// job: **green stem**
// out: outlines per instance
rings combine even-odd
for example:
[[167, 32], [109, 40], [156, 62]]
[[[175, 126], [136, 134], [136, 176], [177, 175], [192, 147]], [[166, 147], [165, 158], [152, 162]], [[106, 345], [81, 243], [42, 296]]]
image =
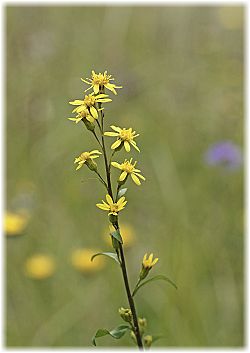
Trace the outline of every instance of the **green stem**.
[[104, 185], [108, 192], [108, 187], [106, 182], [105, 181], [99, 173], [98, 171], [95, 171], [99, 178], [99, 179]]
[[[133, 296], [132, 296], [129, 284], [127, 272], [125, 258], [123, 250], [123, 247], [121, 243], [119, 243], [119, 250], [121, 263], [121, 267], [125, 286], [126, 291], [128, 300], [132, 315], [133, 319], [133, 323], [134, 331], [136, 338], [137, 344], [140, 350], [143, 350], [143, 345], [139, 328], [138, 320], [134, 301]], [[118, 220], [117, 223], [113, 225], [116, 230], [119, 230]]]
[[[139, 327], [136, 310], [133, 298], [131, 294], [128, 278], [123, 247], [121, 243], [119, 243], [119, 250], [116, 250], [118, 254], [118, 258], [120, 258], [122, 272], [127, 296], [129, 304], [132, 314], [134, 326], [134, 331], [139, 349], [143, 351], [143, 345], [139, 329]], [[106, 149], [105, 146], [103, 128], [103, 120], [104, 116], [102, 110], [101, 113], [101, 118], [102, 126], [100, 126], [100, 124], [97, 119], [97, 121], [101, 134], [102, 150], [103, 150], [105, 165], [107, 180], [108, 191], [113, 200], [113, 196], [111, 184], [110, 173], [110, 168], [107, 159]], [[117, 222], [113, 225], [116, 230], [119, 230], [118, 219]], [[119, 189], [117, 192], [117, 196], [119, 194], [118, 193]], [[98, 106], [101, 107], [101, 104]]]

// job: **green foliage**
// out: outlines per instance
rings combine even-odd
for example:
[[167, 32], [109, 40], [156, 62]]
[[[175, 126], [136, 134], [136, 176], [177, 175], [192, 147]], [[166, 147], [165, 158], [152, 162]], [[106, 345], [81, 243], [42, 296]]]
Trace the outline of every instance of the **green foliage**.
[[116, 230], [113, 232], [109, 234], [119, 242], [122, 244], [123, 244], [122, 238], [119, 230]]
[[99, 253], [98, 253], [94, 255], [91, 257], [91, 261], [93, 261], [94, 258], [98, 256], [103, 255], [109, 257], [114, 260], [119, 264], [120, 264], [120, 262], [118, 258], [116, 253], [108, 252], [101, 252]]
[[96, 345], [96, 338], [102, 337], [108, 335], [116, 339], [119, 339], [124, 336], [124, 335], [130, 328], [130, 326], [121, 324], [123, 325], [120, 325], [116, 328], [110, 331], [109, 331], [106, 329], [98, 329], [96, 333], [92, 339], [92, 343], [95, 347]]
[[139, 283], [135, 288], [133, 292], [133, 296], [135, 295], [140, 288], [149, 283], [154, 281], [161, 280], [167, 281], [169, 283], [176, 289], [177, 289], [177, 287], [175, 283], [167, 277], [164, 275], [156, 275], [156, 276], [149, 278], [149, 279]]

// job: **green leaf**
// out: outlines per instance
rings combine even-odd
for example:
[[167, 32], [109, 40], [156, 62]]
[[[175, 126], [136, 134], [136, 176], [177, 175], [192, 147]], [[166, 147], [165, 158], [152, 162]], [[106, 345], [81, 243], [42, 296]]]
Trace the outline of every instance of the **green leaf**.
[[91, 258], [91, 260], [92, 262], [94, 258], [100, 255], [103, 255], [111, 258], [117, 262], [119, 265], [120, 263], [119, 261], [116, 253], [108, 252], [101, 252], [99, 253], [94, 254]]
[[118, 193], [118, 198], [119, 198], [125, 195], [128, 189], [126, 188], [122, 188], [124, 189], [120, 189]]
[[122, 245], [123, 243], [122, 238], [120, 233], [119, 230], [115, 230], [114, 232], [110, 233], [110, 235], [120, 242]]
[[176, 284], [167, 277], [164, 275], [158, 275], [156, 276], [155, 276], [141, 283], [137, 286], [136, 287], [133, 292], [133, 296], [135, 295], [140, 288], [150, 282], [158, 280], [164, 280], [171, 284], [176, 290], [177, 288]]
[[106, 335], [110, 335], [112, 337], [116, 339], [120, 339], [127, 331], [127, 330], [131, 328], [127, 325], [122, 325], [124, 324], [120, 325], [116, 328], [110, 331], [109, 331], [106, 329], [98, 329], [95, 335], [92, 339], [92, 343], [95, 347], [96, 345], [96, 338], [102, 337]]

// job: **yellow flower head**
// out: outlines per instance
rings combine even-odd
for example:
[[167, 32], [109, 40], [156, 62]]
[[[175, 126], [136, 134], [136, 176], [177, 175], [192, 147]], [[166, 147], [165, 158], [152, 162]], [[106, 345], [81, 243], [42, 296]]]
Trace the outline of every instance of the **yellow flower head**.
[[159, 259], [157, 258], [156, 257], [153, 261], [153, 254], [151, 253], [148, 258], [147, 260], [147, 254], [145, 254], [143, 258], [142, 265], [145, 269], [150, 269], [157, 263]]
[[84, 99], [83, 100], [79, 100], [79, 99], [69, 102], [69, 104], [76, 106], [78, 107], [74, 108], [72, 112], [78, 114], [83, 112], [84, 111], [86, 115], [86, 119], [93, 123], [94, 119], [98, 119], [98, 110], [96, 106], [96, 103], [104, 103], [113, 101], [105, 94], [102, 94], [94, 95], [94, 93], [89, 94], [91, 95], [85, 95]]
[[23, 232], [26, 227], [28, 223], [29, 217], [29, 215], [25, 213], [16, 213], [8, 212], [5, 214], [4, 221], [4, 230], [7, 236], [12, 236], [19, 235]]
[[101, 251], [94, 249], [78, 249], [74, 251], [73, 252], [71, 256], [71, 262], [73, 267], [77, 270], [83, 273], [93, 273], [103, 268], [105, 264], [105, 259], [104, 261], [103, 257], [99, 256], [94, 259], [94, 261], [90, 261], [92, 256]]
[[110, 214], [117, 216], [119, 211], [121, 211], [125, 206], [127, 202], [126, 200], [125, 202], [125, 197], [123, 196], [116, 202], [118, 203], [114, 203], [110, 195], [108, 195], [107, 193], [106, 198], [107, 203], [102, 200], [103, 203], [101, 204], [96, 204], [97, 207], [101, 209], [107, 211], [111, 211], [107, 214], [110, 215], [112, 215]]
[[89, 166], [90, 163], [93, 162], [92, 160], [99, 157], [100, 154], [103, 154], [97, 150], [92, 150], [94, 151], [87, 152], [83, 152], [79, 157], [75, 158], [74, 164], [78, 163], [76, 170], [80, 169], [83, 165], [85, 163]]
[[97, 74], [93, 69], [91, 79], [87, 78], [86, 80], [82, 79], [81, 80], [90, 86], [89, 88], [85, 90], [85, 92], [90, 89], [93, 88], [94, 93], [97, 94], [104, 91], [104, 87], [111, 91], [116, 95], [117, 95], [115, 88], [122, 88], [122, 86], [117, 86], [114, 84], [109, 82], [114, 80], [114, 78], [112, 78], [112, 75], [108, 75], [106, 70], [104, 73], [101, 73]]
[[136, 162], [137, 164], [136, 160], [132, 165], [132, 157], [129, 162], [126, 158], [125, 161], [121, 164], [114, 162], [110, 163], [116, 168], [120, 169], [123, 172], [120, 174], [119, 181], [123, 181], [128, 177], [126, 176], [131, 175], [132, 180], [138, 185], [141, 185], [141, 183], [139, 179], [140, 178], [145, 181], [145, 177], [138, 173], [142, 172], [140, 170], [135, 168]]
[[113, 137], [117, 137], [117, 140], [112, 144], [111, 149], [115, 149], [118, 148], [123, 142], [126, 151], [129, 152], [130, 152], [130, 144], [137, 150], [140, 152], [139, 148], [137, 146], [135, 141], [134, 140], [135, 136], [136, 137], [140, 135], [135, 132], [136, 131], [132, 131], [132, 128], [127, 129], [114, 126], [115, 125], [109, 126], [116, 132], [105, 132], [104, 135]]
[[[86, 108], [88, 107], [82, 106], [81, 110], [77, 113], [76, 117], [72, 117], [68, 118], [69, 120], [73, 121], [77, 124], [80, 121], [85, 118], [90, 122], [94, 122], [95, 119], [90, 114], [88, 109]], [[74, 113], [75, 111], [76, 107], [73, 111]]]
[[[122, 235], [123, 242], [123, 246], [127, 248], [131, 247], [134, 244], [135, 240], [135, 232], [133, 228], [130, 224], [124, 223], [120, 223], [119, 227]], [[108, 228], [106, 228], [103, 234], [104, 239], [108, 245], [112, 246], [112, 243], [111, 236], [106, 236], [113, 232], [113, 227], [111, 223]]]
[[55, 263], [53, 258], [47, 255], [40, 254], [36, 254], [26, 260], [25, 267], [25, 273], [27, 276], [31, 278], [40, 280], [45, 279], [52, 276], [55, 270]]

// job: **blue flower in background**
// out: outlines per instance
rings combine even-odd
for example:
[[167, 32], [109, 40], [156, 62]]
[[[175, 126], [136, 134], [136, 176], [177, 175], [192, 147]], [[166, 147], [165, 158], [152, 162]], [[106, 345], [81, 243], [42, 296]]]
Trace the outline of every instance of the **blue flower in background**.
[[238, 169], [242, 164], [242, 152], [240, 148], [240, 147], [229, 141], [222, 141], [211, 146], [207, 151], [205, 155], [205, 160], [207, 164], [214, 166], [221, 166], [225, 168], [226, 169], [231, 170]]

